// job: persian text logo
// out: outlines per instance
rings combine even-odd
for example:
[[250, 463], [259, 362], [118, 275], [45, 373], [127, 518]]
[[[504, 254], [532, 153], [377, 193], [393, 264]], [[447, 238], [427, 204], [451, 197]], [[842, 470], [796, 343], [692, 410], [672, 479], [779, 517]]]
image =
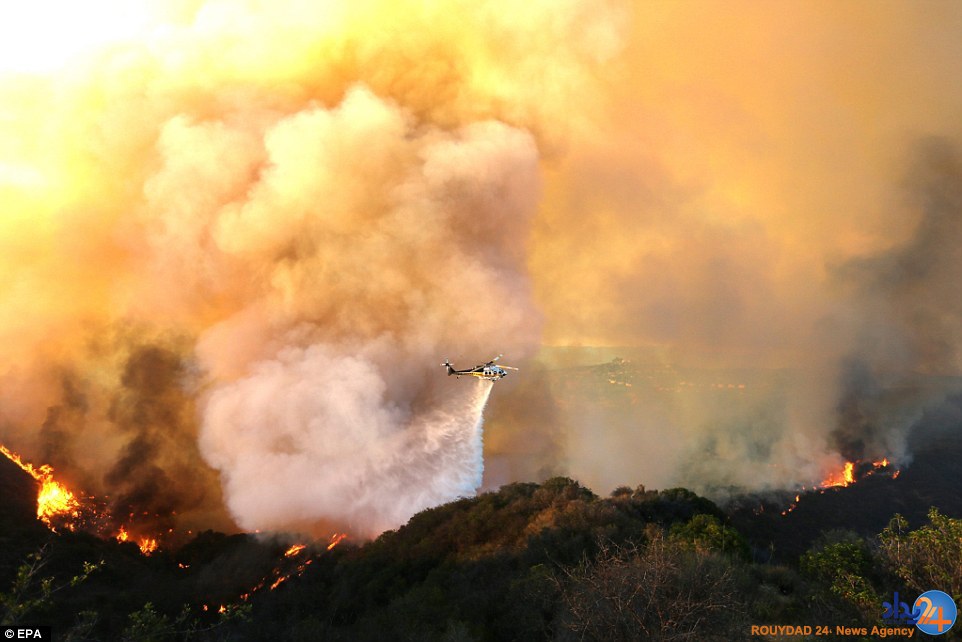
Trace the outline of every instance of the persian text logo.
[[900, 601], [898, 592], [896, 590], [892, 602], [883, 602], [882, 606], [885, 610], [882, 617], [887, 620], [893, 620], [911, 625], [916, 624], [921, 612], [917, 609], [910, 610], [909, 606], [905, 601]]
[[914, 603], [913, 612], [918, 612], [917, 628], [924, 633], [931, 635], [938, 635], [947, 632], [955, 623], [957, 616], [957, 607], [952, 598], [944, 592], [937, 590], [930, 590], [919, 596]]

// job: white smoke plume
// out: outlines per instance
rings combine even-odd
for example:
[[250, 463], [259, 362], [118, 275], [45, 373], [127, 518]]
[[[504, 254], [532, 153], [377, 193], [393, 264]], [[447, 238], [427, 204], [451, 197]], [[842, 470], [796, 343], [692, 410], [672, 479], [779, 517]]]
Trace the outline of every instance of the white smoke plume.
[[491, 382], [459, 383], [445, 387], [445, 403], [416, 411], [388, 401], [385, 374], [363, 357], [333, 354], [317, 344], [304, 350], [286, 350], [275, 360], [258, 364], [250, 376], [217, 389], [208, 401], [200, 447], [211, 464], [222, 472], [228, 506], [243, 529], [282, 530], [294, 527], [318, 528], [319, 523], [348, 529], [354, 535], [371, 536], [405, 522], [413, 513], [458, 497], [472, 495], [480, 485], [482, 470], [482, 411], [492, 388]]
[[482, 461], [480, 443], [470, 433], [479, 429], [483, 400], [447, 383], [437, 364], [446, 347], [459, 344], [470, 354], [486, 354], [502, 344], [520, 354], [536, 342], [538, 317], [530, 302], [519, 246], [538, 195], [537, 152], [531, 136], [497, 122], [478, 122], [452, 132], [412, 129], [401, 110], [357, 87], [333, 110], [312, 108], [277, 122], [265, 135], [268, 166], [243, 202], [224, 206], [211, 234], [220, 252], [271, 269], [245, 308], [202, 334], [198, 346], [202, 366], [217, 379], [204, 412], [199, 444], [207, 461], [222, 474], [228, 506], [242, 528], [264, 530], [323, 523], [349, 528], [361, 536], [402, 524], [417, 510], [473, 492], [480, 484]]
[[[223, 508], [244, 529], [345, 529], [362, 537], [399, 525], [419, 509], [474, 492], [481, 480], [481, 411], [491, 387], [447, 378], [437, 364], [444, 356], [471, 366], [501, 352], [518, 361], [536, 352], [543, 322], [532, 295], [528, 258], [531, 229], [541, 195], [543, 156], [560, 150], [568, 134], [589, 123], [598, 73], [618, 50], [621, 12], [614, 3], [505, 3], [185, 1], [154, 7], [154, 28], [138, 13], [141, 39], [77, 54], [52, 67], [56, 44], [50, 41], [38, 73], [0, 75], [0, 316], [0, 439], [34, 459], [42, 457], [87, 492], [106, 493], [122, 483], [125, 515], [147, 505], [177, 512], [181, 526], [226, 528]], [[193, 489], [171, 483], [196, 470]]]

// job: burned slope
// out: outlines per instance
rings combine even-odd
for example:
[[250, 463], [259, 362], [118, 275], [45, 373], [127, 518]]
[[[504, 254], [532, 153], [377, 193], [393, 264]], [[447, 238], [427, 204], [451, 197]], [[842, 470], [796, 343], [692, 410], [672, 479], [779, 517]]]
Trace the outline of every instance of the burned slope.
[[925, 413], [913, 427], [909, 439], [914, 455], [913, 461], [897, 473], [865, 475], [849, 486], [801, 492], [794, 508], [782, 515], [791, 500], [786, 494], [780, 502], [773, 502], [771, 497], [753, 502], [742, 502], [730, 511], [734, 523], [746, 534], [757, 551], [772, 550], [777, 560], [795, 560], [822, 532], [843, 529], [870, 537], [884, 528], [895, 513], [903, 515], [914, 529], [923, 523], [931, 506], [950, 517], [962, 517], [962, 464], [962, 395], [954, 395]]
[[[5, 529], [2, 535], [17, 542], [10, 550], [41, 551], [42, 563], [36, 581], [49, 577], [64, 590], [31, 611], [31, 618], [69, 631], [89, 612], [96, 621], [87, 639], [119, 639], [146, 618], [163, 639], [221, 639], [266, 639], [281, 629], [304, 639], [375, 639], [387, 629], [405, 638], [438, 637], [450, 629], [469, 631], [481, 638], [548, 637], [558, 610], [557, 572], [596, 557], [600, 546], [642, 543], [702, 514], [713, 524], [721, 524], [724, 517], [712, 503], [682, 488], [660, 492], [623, 488], [603, 499], [568, 478], [554, 478], [542, 484], [514, 484], [473, 499], [464, 499], [419, 513], [406, 525], [361, 547], [317, 545], [285, 556], [284, 545], [247, 536], [204, 532], [176, 552], [162, 550], [145, 557], [136, 545], [70, 531], [57, 533], [30, 525], [36, 521], [28, 501], [21, 501], [16, 521], [21, 527]], [[217, 610], [243, 604], [254, 606], [251, 620], [220, 622]], [[0, 593], [14, 584], [13, 571], [26, 557], [5, 553], [6, 572], [0, 579]], [[35, 496], [31, 486], [11, 482], [12, 498]], [[85, 561], [99, 566], [75, 587], [70, 579], [82, 574]], [[190, 632], [217, 626], [209, 633]], [[189, 616], [179, 618], [186, 606]]]
[[288, 543], [244, 534], [230, 535], [208, 531], [199, 534], [177, 551], [159, 550], [147, 556], [134, 541], [123, 542], [64, 527], [52, 531], [37, 518], [38, 483], [8, 459], [0, 458], [0, 622], [7, 624], [19, 621], [52, 625], [61, 634], [71, 633], [81, 639], [119, 639], [132, 623], [131, 614], [143, 613], [146, 605], [170, 625], [168, 633], [175, 636], [188, 630], [215, 627], [223, 617], [217, 613], [219, 605], [244, 603], [240, 596], [268, 586], [279, 574], [294, 572], [296, 562], [283, 556]]

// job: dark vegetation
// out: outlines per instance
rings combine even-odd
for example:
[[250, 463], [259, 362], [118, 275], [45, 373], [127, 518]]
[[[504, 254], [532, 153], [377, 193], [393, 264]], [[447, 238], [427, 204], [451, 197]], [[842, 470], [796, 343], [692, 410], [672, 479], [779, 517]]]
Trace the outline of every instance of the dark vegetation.
[[[750, 624], [821, 624], [852, 626], [881, 624], [882, 603], [895, 590], [910, 597], [936, 586], [962, 600], [962, 521], [931, 510], [925, 523], [913, 528], [900, 516], [869, 539], [850, 531], [826, 531], [799, 557], [784, 563], [754, 562], [749, 542], [717, 505], [682, 488], [657, 492], [623, 487], [602, 499], [568, 478], [554, 478], [541, 484], [521, 483], [424, 511], [403, 527], [362, 546], [342, 545], [328, 552], [325, 545], [302, 555], [313, 562], [297, 575], [282, 543], [206, 532], [178, 551], [142, 556], [134, 544], [119, 544], [76, 533], [51, 534], [34, 520], [31, 505], [6, 497], [1, 509], [0, 621], [53, 624], [61, 640], [379, 640], [747, 640]], [[4, 492], [23, 491], [5, 466], [2, 477]], [[266, 585], [287, 572], [292, 577], [272, 591]], [[261, 584], [245, 601], [239, 597]]]
[[[962, 605], [962, 482], [959, 478], [959, 412], [927, 423], [950, 427], [918, 441], [915, 463], [896, 478], [871, 476], [850, 487], [803, 495], [797, 508], [783, 517], [775, 504], [744, 496], [723, 508], [683, 488], [660, 491], [623, 487], [602, 498], [568, 478], [517, 484], [424, 511], [400, 528], [361, 546], [346, 541], [329, 552], [325, 541], [288, 558], [283, 554], [291, 542], [205, 531], [180, 549], [143, 556], [135, 544], [107, 541], [82, 533], [52, 533], [35, 518], [35, 483], [11, 463], [0, 458], [0, 623], [51, 624], [58, 640], [567, 640], [750, 640], [750, 625], [892, 626], [882, 619], [882, 605], [896, 590], [906, 601], [933, 587], [948, 592]], [[961, 639], [958, 623], [943, 640]]]

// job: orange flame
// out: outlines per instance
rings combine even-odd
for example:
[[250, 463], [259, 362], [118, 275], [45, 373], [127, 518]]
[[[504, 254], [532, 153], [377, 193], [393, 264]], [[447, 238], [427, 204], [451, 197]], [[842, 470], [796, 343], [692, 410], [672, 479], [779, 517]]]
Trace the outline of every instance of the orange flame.
[[[145, 537], [136, 542], [143, 555], [149, 555], [156, 551], [159, 542], [154, 538]], [[130, 535], [124, 526], [121, 525], [118, 532], [115, 537], [117, 541], [122, 543], [131, 541]], [[183, 565], [178, 565], [182, 568], [187, 568]]]
[[789, 513], [796, 509], [798, 504], [800, 501], [800, 494], [796, 494], [794, 502], [789, 505], [787, 509], [783, 510], [781, 513], [782, 516], [786, 516]]
[[145, 555], [149, 555], [156, 551], [158, 544], [157, 540], [153, 538], [145, 538], [139, 542], [138, 545], [141, 551]]
[[[268, 587], [267, 582], [272, 579], [270, 576], [261, 581], [247, 592], [239, 596], [240, 601], [247, 601], [251, 595], [267, 586], [269, 591], [273, 591], [285, 582], [293, 577], [299, 577], [304, 573], [308, 566], [312, 564], [313, 559], [308, 558], [291, 569], [291, 563], [282, 562], [272, 573], [273, 580]], [[299, 555], [308, 546], [304, 544], [294, 544], [283, 553], [284, 558], [291, 559]], [[347, 537], [347, 533], [338, 533], [334, 532], [327, 549], [332, 549]], [[289, 570], [284, 570], [285, 565]]]
[[821, 483], [821, 487], [844, 487], [848, 486], [854, 482], [854, 462], [846, 462], [842, 471], [831, 474]]
[[[56, 530], [52, 523], [52, 519], [57, 516], [70, 516], [76, 518], [80, 515], [80, 504], [73, 493], [60, 483], [53, 479], [53, 468], [48, 465], [43, 465], [36, 469], [32, 464], [22, 461], [21, 457], [0, 444], [0, 452], [41, 484], [37, 499], [37, 517], [42, 521], [52, 530]], [[68, 529], [72, 529], [72, 525], [67, 524]]]
[[[817, 490], [821, 494], [825, 493], [827, 489], [835, 487], [846, 487], [855, 483], [855, 467], [858, 462], [853, 462], [849, 461], [844, 463], [843, 468], [839, 471], [830, 474], [816, 487], [811, 490]], [[867, 477], [878, 471], [890, 466], [891, 462], [886, 457], [880, 460], [872, 462], [873, 469], [866, 471], [862, 471], [863, 476]], [[796, 508], [800, 500], [800, 494], [795, 496], [795, 501], [788, 506], [785, 510], [781, 511], [781, 515], [785, 516]], [[900, 475], [901, 470], [896, 470], [891, 474], [891, 479], [895, 479]], [[757, 514], [764, 511], [755, 511]], [[807, 489], [802, 487], [803, 491]]]

